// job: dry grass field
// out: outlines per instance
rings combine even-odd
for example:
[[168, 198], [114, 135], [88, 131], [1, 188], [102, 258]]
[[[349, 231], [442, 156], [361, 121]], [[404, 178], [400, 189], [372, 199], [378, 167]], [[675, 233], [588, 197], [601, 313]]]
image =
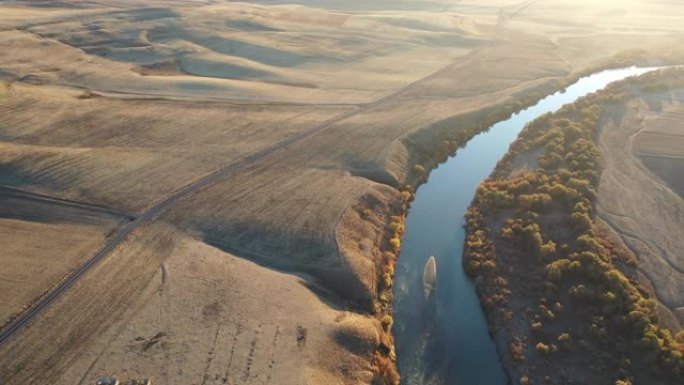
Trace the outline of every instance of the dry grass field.
[[[684, 130], [681, 123], [684, 116], [684, 108], [677, 99], [672, 103], [667, 103], [663, 106], [655, 105], [655, 111], [650, 114], [642, 129], [633, 139], [634, 152], [638, 154], [643, 164], [667, 184], [670, 188], [681, 196], [684, 196]], [[681, 100], [684, 96], [676, 95]]]
[[[684, 93], [676, 92], [647, 97], [631, 103], [620, 122], [605, 125], [601, 140], [606, 156], [606, 168], [602, 176], [598, 192], [600, 217], [615, 230], [625, 244], [638, 259], [644, 282], [656, 292], [658, 300], [663, 304], [664, 318], [672, 329], [680, 330], [684, 324], [684, 303], [681, 294], [684, 289], [684, 260], [681, 253], [684, 243], [680, 234], [684, 226], [684, 201], [678, 188], [682, 182], [681, 164], [684, 124], [676, 117], [681, 114], [684, 98]], [[613, 199], [618, 193], [621, 199]]]
[[98, 207], [74, 204], [70, 202], [57, 201], [11, 189], [0, 188], [0, 237], [3, 247], [3, 267], [0, 273], [0, 324], [4, 324], [34, 300], [52, 287], [73, 268], [87, 258], [90, 252], [101, 244], [106, 236], [126, 220], [128, 216]]
[[0, 346], [0, 382], [4, 384], [88, 384], [104, 373], [128, 377], [150, 377], [163, 384], [312, 384], [369, 384], [377, 370], [371, 358], [384, 336], [368, 305], [377, 297], [377, 272], [389, 217], [400, 203], [399, 190], [411, 177], [417, 149], [437, 146], [445, 135], [475, 126], [486, 110], [554, 87], [567, 78], [626, 59], [654, 65], [672, 59], [684, 34], [684, 9], [677, 1], [619, 2], [597, 6], [588, 1], [553, 0], [545, 2], [428, 0], [376, 1], [161, 1], [153, 0], [71, 1], [0, 3], [0, 185], [15, 187], [0, 195], [0, 238], [6, 246], [1, 252], [0, 321], [4, 322], [98, 250], [123, 223], [213, 172], [238, 163], [241, 167], [176, 200], [156, 221], [141, 226], [54, 304], [12, 339]]

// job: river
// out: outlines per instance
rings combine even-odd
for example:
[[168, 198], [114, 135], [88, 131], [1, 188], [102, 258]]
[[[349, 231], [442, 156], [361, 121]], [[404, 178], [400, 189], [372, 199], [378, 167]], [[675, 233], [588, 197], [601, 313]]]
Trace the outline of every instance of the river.
[[[656, 69], [631, 67], [604, 71], [582, 78], [565, 90], [546, 97], [534, 105], [493, 126], [489, 130], [474, 137], [466, 145], [431, 173], [428, 182], [419, 187], [408, 214], [402, 248], [396, 269], [394, 291], [394, 331], [399, 370], [405, 385], [435, 384], [456, 385], [505, 385], [507, 380], [501, 365], [473, 284], [465, 274], [461, 266], [462, 248], [465, 236], [464, 215], [480, 182], [489, 176], [496, 164], [527, 123], [548, 112], [552, 112], [584, 95], [603, 89], [612, 82]], [[423, 294], [423, 267], [431, 255], [436, 256], [437, 280], [435, 292], [427, 301]]]

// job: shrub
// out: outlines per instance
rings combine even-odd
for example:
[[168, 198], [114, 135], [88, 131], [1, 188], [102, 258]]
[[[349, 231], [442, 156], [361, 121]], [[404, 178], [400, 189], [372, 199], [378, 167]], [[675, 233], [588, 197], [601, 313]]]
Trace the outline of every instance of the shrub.
[[573, 212], [570, 218], [573, 225], [576, 231], [581, 232], [585, 232], [593, 228], [593, 223], [591, 219], [588, 214], [579, 212]]
[[519, 195], [517, 200], [518, 206], [520, 209], [528, 211], [529, 210], [540, 210], [547, 206], [552, 201], [552, 197], [546, 193], [537, 193], [535, 194], [527, 194]]
[[389, 314], [385, 314], [387, 315], [384, 315], [381, 322], [384, 330], [388, 332], [391, 328], [393, 324], [393, 318]]
[[390, 244], [390, 245], [395, 253], [399, 251], [401, 247], [401, 242], [400, 238], [396, 237], [391, 238], [389, 242]]
[[544, 355], [545, 355], [549, 354], [550, 350], [551, 350], [549, 346], [541, 342], [538, 342], [535, 347], [538, 352]]
[[556, 253], [556, 243], [552, 241], [550, 241], [545, 244], [541, 246], [540, 251], [541, 255], [545, 257], [551, 256], [552, 255]]
[[392, 222], [391, 224], [390, 222], [389, 229], [392, 231], [398, 234], [403, 234], [404, 232], [404, 226], [402, 223], [398, 222]]
[[562, 164], [562, 160], [561, 156], [555, 153], [550, 153], [539, 158], [538, 161], [539, 166], [547, 170], [551, 170], [557, 168]]
[[384, 251], [382, 254], [383, 263], [386, 265], [390, 265], [394, 263], [396, 260], [396, 255], [394, 252], [388, 251]]
[[571, 339], [570, 334], [568, 333], [563, 333], [559, 335], [558, 338], [559, 343], [569, 343]]
[[389, 289], [390, 288], [393, 286], [393, 281], [392, 277], [389, 273], [385, 273], [384, 275], [383, 273], [383, 283], [384, 287]]
[[679, 343], [684, 344], [684, 330], [680, 330], [675, 336], [675, 340]]
[[593, 251], [598, 250], [599, 246], [599, 242], [592, 236], [588, 234], [583, 234], [577, 238], [575, 244], [579, 250]]
[[509, 345], [509, 351], [513, 359], [517, 362], [522, 362], [525, 360], [524, 351], [524, 346], [522, 341], [519, 337], [514, 337]]
[[546, 266], [546, 270], [547, 276], [549, 280], [557, 282], [562, 278], [564, 273], [568, 270], [571, 262], [567, 259], [560, 259], [551, 263]]
[[414, 199], [414, 195], [409, 191], [411, 190], [405, 190], [401, 192], [400, 195], [401, 200], [405, 203], [410, 202]]
[[399, 385], [400, 381], [400, 377], [396, 369], [394, 362], [389, 358], [384, 356], [380, 353], [376, 352], [374, 359], [376, 369], [374, 375], [373, 384], [384, 385]]

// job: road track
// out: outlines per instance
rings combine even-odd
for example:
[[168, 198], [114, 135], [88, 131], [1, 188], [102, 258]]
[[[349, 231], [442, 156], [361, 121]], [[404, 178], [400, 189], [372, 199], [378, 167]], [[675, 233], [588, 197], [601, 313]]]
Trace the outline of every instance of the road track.
[[98, 212], [117, 217], [121, 217], [133, 220], [137, 215], [128, 212], [118, 211], [106, 206], [79, 201], [61, 198], [44, 194], [28, 191], [5, 185], [0, 185], [0, 197], [11, 196], [23, 199], [59, 205], [89, 211]]
[[[419, 84], [439, 76], [451, 70], [463, 62], [455, 61], [422, 78], [418, 79], [394, 92], [364, 106], [336, 116], [319, 124], [261, 150], [240, 160], [192, 182], [179, 189], [155, 204], [125, 225], [106, 241], [102, 248], [22, 313], [8, 323], [0, 333], [0, 345], [14, 336], [24, 327], [37, 317], [42, 311], [52, 304], [96, 264], [110, 254], [115, 248], [121, 244], [138, 228], [152, 221], [178, 201], [186, 197], [237, 173], [251, 168], [256, 162], [268, 157], [291, 145], [313, 136], [331, 127], [341, 121], [364, 112], [377, 106], [397, 98]], [[469, 58], [462, 61], [467, 62], [479, 57], [477, 50], [473, 50]]]

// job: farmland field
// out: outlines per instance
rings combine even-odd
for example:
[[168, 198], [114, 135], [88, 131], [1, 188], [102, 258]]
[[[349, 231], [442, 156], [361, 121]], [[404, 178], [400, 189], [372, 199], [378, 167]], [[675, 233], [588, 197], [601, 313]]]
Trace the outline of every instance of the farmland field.
[[[670, 64], [683, 57], [684, 9], [677, 1], [605, 2], [557, 0], [542, 2], [427, 0], [335, 1], [109, 0], [57, 1], [0, 2], [0, 242], [0, 323], [9, 322], [93, 256], [102, 256], [63, 293], [0, 345], [0, 381], [4, 384], [89, 384], [105, 373], [127, 378], [149, 377], [162, 384], [334, 384], [367, 384], [388, 379], [394, 365], [389, 298], [381, 297], [390, 233], [396, 231], [409, 193], [441, 159], [490, 124], [589, 73], [612, 66]], [[672, 134], [664, 124], [635, 138], [642, 160], [674, 190], [681, 188], [677, 162], [661, 165], [662, 156], [681, 157], [681, 146], [653, 138]], [[668, 119], [679, 119], [680, 104], [667, 105]]]

